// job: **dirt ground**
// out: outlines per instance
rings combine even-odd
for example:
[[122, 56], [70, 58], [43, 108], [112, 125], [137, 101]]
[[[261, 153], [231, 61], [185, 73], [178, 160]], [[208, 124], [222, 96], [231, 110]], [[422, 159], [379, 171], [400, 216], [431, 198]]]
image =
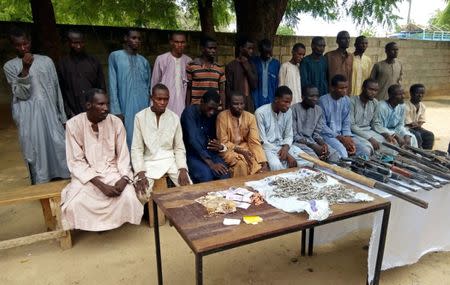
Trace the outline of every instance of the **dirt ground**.
[[[156, 272], [153, 231], [143, 222], [140, 226], [126, 225], [118, 229], [100, 234], [96, 233], [77, 231], [73, 233], [74, 246], [71, 250], [61, 251], [56, 241], [41, 242], [33, 245], [0, 251], [0, 284], [156, 284]], [[204, 258], [204, 284], [364, 284], [367, 271], [367, 246], [370, 235], [369, 231], [361, 231], [350, 235], [334, 243], [316, 247], [314, 257], [299, 257], [299, 246], [300, 234], [296, 233], [211, 255]], [[426, 254], [417, 264], [384, 271], [381, 276], [381, 284], [403, 285], [450, 284], [450, 252]], [[166, 225], [161, 228], [161, 235], [164, 279], [166, 284], [193, 284], [195, 279], [193, 254], [173, 227]], [[0, 188], [29, 184], [26, 171], [23, 165], [17, 139], [17, 133], [8, 120], [1, 119], [0, 128]], [[36, 202], [0, 207], [0, 241], [12, 238], [44, 231], [44, 225], [40, 204]], [[436, 133], [435, 149], [446, 150], [450, 139], [450, 126], [449, 121], [450, 99], [438, 99], [426, 102], [428, 123], [424, 127]]]

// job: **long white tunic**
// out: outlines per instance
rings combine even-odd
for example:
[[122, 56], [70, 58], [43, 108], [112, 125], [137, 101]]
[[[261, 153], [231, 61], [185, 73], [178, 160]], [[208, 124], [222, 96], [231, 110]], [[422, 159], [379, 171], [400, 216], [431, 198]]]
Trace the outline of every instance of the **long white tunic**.
[[[156, 114], [149, 107], [136, 114], [134, 125], [133, 140], [131, 150], [131, 154], [132, 162], [135, 173], [145, 171], [150, 184], [153, 184], [153, 180], [158, 179], [167, 173], [176, 186], [178, 184], [178, 179], [179, 169], [183, 168], [188, 169], [186, 161], [186, 153], [183, 139], [182, 130], [179, 117], [173, 112], [168, 109], [160, 116], [158, 126]], [[152, 190], [150, 185], [147, 194]]]
[[290, 62], [286, 62], [281, 65], [279, 73], [279, 86], [283, 85], [288, 86], [291, 90], [293, 94], [292, 105], [302, 101], [301, 86], [300, 66]]
[[124, 126], [121, 120], [115, 116], [109, 114], [106, 119], [98, 123], [98, 135], [92, 129], [92, 124], [88, 119], [86, 113], [81, 113], [68, 121], [66, 127], [66, 141], [68, 165], [72, 176], [71, 182], [61, 193], [62, 224], [64, 229], [79, 229], [91, 231], [103, 231], [116, 228], [127, 222], [134, 224], [139, 224], [143, 213], [143, 207], [138, 199], [133, 185], [127, 185], [119, 197], [108, 197], [89, 181], [97, 176], [104, 183], [112, 186], [124, 176], [133, 177], [130, 165], [130, 157], [126, 142], [126, 134]]

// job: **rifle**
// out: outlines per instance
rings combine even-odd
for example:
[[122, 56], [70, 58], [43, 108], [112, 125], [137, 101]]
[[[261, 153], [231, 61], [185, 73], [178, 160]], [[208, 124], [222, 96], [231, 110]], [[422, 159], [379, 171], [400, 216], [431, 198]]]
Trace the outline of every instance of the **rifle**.
[[[408, 185], [414, 185], [420, 187], [421, 189], [430, 190], [434, 187], [427, 186], [417, 182], [412, 179], [390, 171], [389, 166], [386, 167], [378, 165], [372, 161], [368, 161], [362, 160], [361, 162], [355, 161], [360, 164], [351, 169], [363, 175], [365, 175], [378, 181], [386, 183], [387, 182], [400, 186], [412, 191], [417, 192], [417, 188]], [[386, 179], [378, 179], [378, 177], [369, 171], [375, 172], [379, 175], [385, 175]], [[367, 168], [363, 166], [367, 166]]]
[[433, 169], [446, 173], [450, 172], [450, 170], [440, 164], [437, 164], [427, 158], [423, 157], [419, 157], [415, 154], [410, 152], [395, 145], [386, 142], [382, 142], [383, 145], [398, 152], [401, 156], [405, 156], [416, 161], [421, 164], [423, 164]]
[[411, 183], [423, 188], [426, 190], [432, 190], [429, 186], [424, 185], [429, 185], [432, 187], [438, 188], [442, 186], [439, 181], [431, 177], [426, 177], [418, 173], [414, 173], [406, 169], [393, 165], [383, 162], [375, 158], [371, 159], [377, 164], [379, 164], [391, 170], [391, 177], [401, 177], [400, 180], [403, 180], [409, 183]]
[[446, 158], [440, 157], [436, 155], [435, 156], [432, 152], [426, 151], [422, 149], [407, 145], [406, 148], [418, 154], [431, 160], [444, 166], [448, 168], [450, 168], [450, 161]]
[[422, 171], [435, 176], [439, 177], [448, 181], [450, 180], [450, 175], [441, 171], [431, 168], [426, 165], [421, 164], [416, 162], [416, 161], [410, 159], [402, 156], [397, 156], [395, 162], [396, 163], [400, 163], [405, 164], [421, 169]]
[[371, 179], [352, 172], [349, 170], [342, 168], [338, 166], [331, 165], [327, 163], [313, 157], [305, 153], [300, 153], [299, 155], [300, 157], [313, 163], [317, 166], [323, 167], [328, 169], [340, 176], [371, 188], [374, 188], [383, 192], [390, 194], [413, 204], [422, 208], [427, 209], [429, 204], [427, 202], [402, 192], [388, 185]]

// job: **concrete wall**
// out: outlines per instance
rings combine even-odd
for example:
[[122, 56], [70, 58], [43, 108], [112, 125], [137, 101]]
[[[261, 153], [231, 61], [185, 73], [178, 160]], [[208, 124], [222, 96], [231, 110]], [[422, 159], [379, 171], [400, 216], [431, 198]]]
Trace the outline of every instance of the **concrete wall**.
[[[445, 96], [450, 95], [450, 42], [437, 42], [406, 40], [396, 40], [400, 48], [399, 58], [404, 66], [404, 79], [403, 84], [407, 90], [411, 84], [421, 82], [427, 87], [427, 96]], [[87, 41], [87, 51], [97, 56], [107, 71], [107, 55], [112, 51], [121, 48], [121, 41], [124, 29], [113, 27], [103, 27], [59, 25], [59, 29], [62, 34], [70, 28], [76, 28], [86, 33]], [[153, 65], [156, 56], [168, 50], [167, 31], [157, 30], [143, 30], [143, 47], [141, 53], [148, 58]], [[283, 62], [289, 60], [291, 47], [297, 42], [303, 42], [307, 47], [307, 55], [311, 52], [310, 47], [311, 37], [279, 36], [274, 40], [274, 56]], [[217, 39], [219, 43], [218, 58], [219, 63], [224, 64], [234, 59], [234, 34], [228, 33], [217, 33]], [[14, 52], [10, 46], [7, 35], [11, 22], [0, 22], [0, 63], [1, 67], [9, 59], [14, 57]], [[384, 45], [393, 39], [377, 38], [370, 38], [369, 47], [366, 53], [376, 62], [385, 58]], [[188, 45], [186, 53], [192, 57], [198, 56], [200, 50], [199, 46], [200, 32], [189, 32], [187, 35]], [[1, 71], [0, 79], [0, 113], [10, 101], [10, 92], [3, 73]], [[327, 51], [336, 48], [335, 37], [327, 37]], [[28, 30], [32, 27], [28, 24], [20, 24]], [[355, 40], [352, 38], [351, 48]]]

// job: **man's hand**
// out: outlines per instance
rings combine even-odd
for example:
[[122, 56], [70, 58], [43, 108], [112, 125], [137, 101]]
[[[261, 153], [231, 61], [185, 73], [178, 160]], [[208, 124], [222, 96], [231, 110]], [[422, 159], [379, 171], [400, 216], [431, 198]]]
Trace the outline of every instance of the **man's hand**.
[[367, 140], [370, 142], [374, 149], [374, 150], [378, 150], [380, 149], [380, 145], [378, 141], [372, 137]]
[[354, 142], [350, 136], [338, 136], [339, 141], [343, 144], [346, 149], [348, 153], [348, 155], [354, 155], [356, 152], [356, 147]]
[[208, 142], [207, 149], [212, 151], [217, 152], [222, 151], [224, 149], [224, 145], [221, 144], [218, 140], [214, 139], [213, 139]]
[[239, 58], [239, 62], [244, 65], [247, 64], [248, 64], [249, 60], [246, 56], [240, 56]]
[[281, 149], [277, 152], [279, 153], [277, 153], [281, 161], [286, 161], [288, 158], [289, 145], [286, 144], [281, 147]]
[[128, 182], [125, 178], [122, 177], [122, 178], [117, 181], [114, 186], [119, 193], [123, 192], [124, 188], [127, 186]]
[[215, 174], [220, 175], [224, 175], [228, 174], [228, 170], [226, 166], [221, 163], [212, 163], [210, 166], [210, 167]]
[[297, 161], [289, 154], [287, 154], [287, 159], [288, 167], [290, 168], [297, 167]]
[[144, 195], [146, 194], [146, 191], [149, 186], [149, 184], [148, 180], [145, 175], [145, 171], [140, 171], [137, 176], [138, 180], [135, 184], [135, 189], [136, 193]]
[[311, 144], [309, 147], [315, 152], [317, 156], [322, 156], [323, 154], [323, 147], [317, 144]]
[[105, 184], [104, 185], [104, 186], [100, 188], [99, 188], [103, 193], [104, 194], [109, 197], [115, 197], [120, 196], [121, 192], [119, 192], [116, 188], [116, 187]]
[[260, 170], [256, 173], [258, 173], [268, 172], [270, 170], [267, 162], [263, 162], [262, 161], [261, 166]]
[[121, 193], [113, 186], [108, 185], [104, 183], [97, 177], [94, 178], [89, 181], [100, 190], [105, 196], [110, 197], [115, 197], [120, 195]]
[[391, 135], [387, 133], [382, 133], [382, 135], [388, 143], [395, 144], [397, 144], [397, 142], [394, 136], [395, 135]]
[[404, 146], [405, 144], [405, 140], [400, 136], [396, 134], [394, 134], [394, 138], [400, 147]]
[[21, 77], [26, 77], [29, 73], [29, 71], [34, 60], [34, 58], [32, 54], [30, 53], [25, 53], [22, 59], [22, 63], [23, 67], [22, 68]]
[[405, 125], [408, 127], [412, 129], [415, 129], [421, 126], [416, 122], [412, 122], [412, 123]]
[[253, 155], [249, 150], [246, 150], [238, 147], [234, 149], [236, 153], [241, 154], [244, 158], [248, 165], [251, 166], [253, 165], [253, 159], [252, 161]]
[[411, 136], [407, 135], [405, 135], [404, 138], [404, 145], [412, 146], [411, 145]]
[[323, 156], [324, 155], [328, 156], [329, 154], [329, 150], [328, 146], [323, 139], [318, 139], [316, 143], [322, 147]]
[[188, 174], [187, 169], [183, 168], [181, 168], [180, 170], [179, 168], [178, 182], [180, 186], [190, 185], [190, 182]]

